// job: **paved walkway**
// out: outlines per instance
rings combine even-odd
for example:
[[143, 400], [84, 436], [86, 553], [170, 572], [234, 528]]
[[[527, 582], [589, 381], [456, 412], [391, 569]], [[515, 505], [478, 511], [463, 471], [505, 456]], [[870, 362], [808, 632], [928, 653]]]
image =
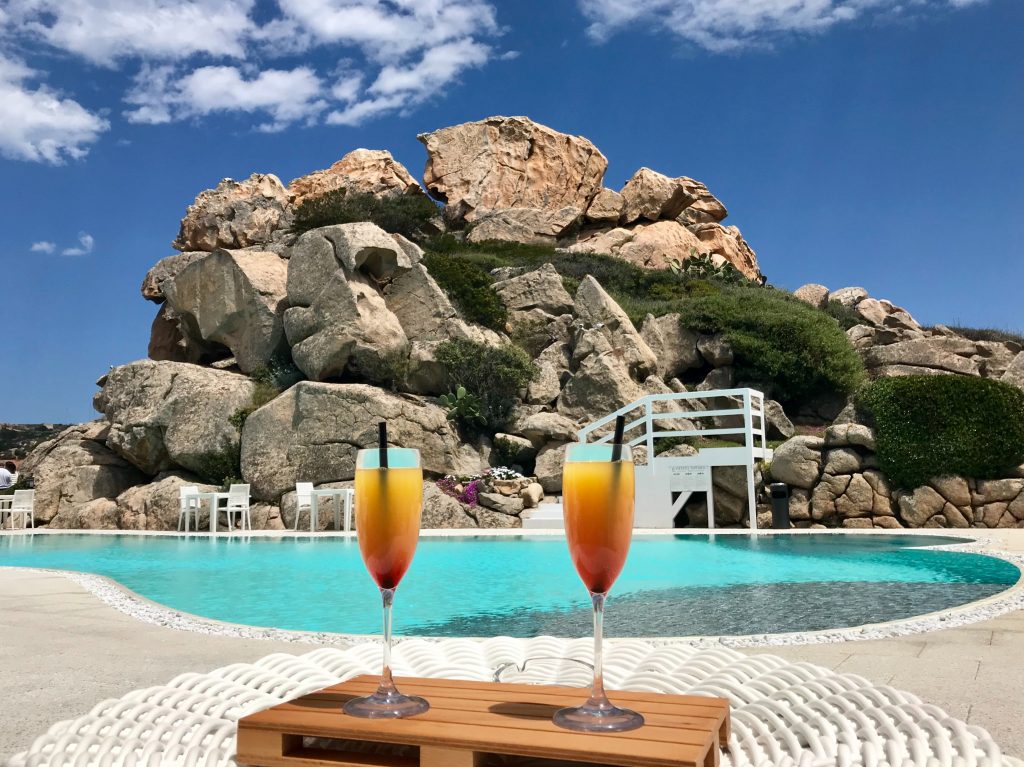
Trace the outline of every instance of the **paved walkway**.
[[[305, 645], [201, 635], [142, 623], [111, 608], [73, 582], [59, 575], [0, 569], [0, 700], [5, 702], [4, 726], [0, 727], [0, 758], [22, 751], [54, 722], [86, 713], [100, 700], [166, 681], [185, 671], [208, 671], [231, 662], [250, 662], [276, 651], [299, 653], [311, 648]], [[1009, 755], [1024, 758], [1024, 661], [1024, 610], [965, 627], [889, 640], [768, 648], [756, 651], [809, 662], [862, 675], [872, 681], [910, 691], [961, 719], [988, 729]], [[991, 544], [1015, 551], [1024, 551], [1024, 535], [992, 539]]]
[[0, 761], [26, 748], [55, 722], [88, 713], [100, 700], [124, 695], [132, 690], [163, 683], [186, 671], [206, 672], [233, 662], [251, 662], [277, 651], [300, 653], [315, 649], [311, 646], [260, 640], [201, 635], [143, 623], [109, 607], [80, 586], [59, 575], [15, 570], [0, 570], [0, 708], [3, 712], [0, 728]]

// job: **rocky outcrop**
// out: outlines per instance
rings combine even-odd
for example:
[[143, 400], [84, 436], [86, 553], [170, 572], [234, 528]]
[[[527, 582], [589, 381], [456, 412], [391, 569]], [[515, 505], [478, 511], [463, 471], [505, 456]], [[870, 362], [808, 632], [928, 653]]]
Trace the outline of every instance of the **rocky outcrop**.
[[649, 314], [643, 322], [640, 333], [642, 338], [655, 355], [657, 362], [657, 373], [666, 380], [680, 375], [689, 370], [702, 367], [703, 361], [697, 347], [698, 334], [682, 327], [679, 313], [673, 313], [655, 317]]
[[640, 168], [627, 182], [620, 192], [623, 202], [621, 224], [629, 224], [642, 219], [653, 221], [677, 219], [686, 211], [690, 211], [688, 223], [719, 222], [727, 216], [726, 207], [710, 193], [705, 185], [687, 177], [670, 178], [648, 168]]
[[266, 244], [272, 241], [274, 233], [290, 225], [289, 194], [277, 177], [271, 174], [254, 174], [244, 181], [225, 179], [214, 189], [202, 192], [188, 208], [172, 247], [182, 251], [212, 251], [218, 248], [234, 249]]
[[447, 203], [446, 216], [453, 223], [476, 222], [495, 212], [512, 210], [552, 213], [569, 208], [575, 210], [573, 218], [580, 218], [600, 189], [608, 161], [588, 139], [558, 132], [523, 117], [492, 117], [418, 135], [428, 154], [423, 183], [432, 195]]
[[[140, 530], [169, 531], [178, 529], [180, 514], [180, 491], [183, 486], [194, 486], [201, 492], [215, 492], [219, 487], [204, 484], [194, 476], [180, 472], [168, 472], [157, 475], [150, 483], [130, 488], [118, 496], [116, 500], [117, 513], [116, 527], [125, 530]], [[208, 510], [204, 510], [200, 515], [200, 526], [209, 529]], [[193, 522], [190, 518], [190, 529]]]
[[286, 306], [287, 262], [274, 253], [248, 250], [219, 250], [192, 260], [178, 272], [161, 283], [161, 290], [176, 321], [185, 347], [192, 349], [197, 357], [218, 347], [229, 350], [243, 372], [250, 373], [263, 367], [286, 350], [283, 319]]
[[575, 297], [574, 306], [576, 317], [589, 328], [595, 328], [607, 342], [616, 359], [621, 361], [631, 374], [642, 380], [657, 370], [657, 358], [620, 306], [612, 299], [593, 276], [588, 275], [581, 281]]
[[699, 238], [687, 228], [673, 221], [659, 221], [659, 222], [639, 224], [629, 228], [600, 229], [582, 233], [577, 243], [567, 247], [570, 253], [600, 253], [614, 255], [642, 267], [662, 269], [668, 268], [672, 259], [686, 260], [694, 251], [701, 252], [702, 244]]
[[379, 196], [403, 194], [422, 194], [423, 190], [405, 167], [394, 159], [390, 152], [383, 150], [372, 150], [359, 148], [348, 153], [328, 168], [292, 180], [287, 189], [292, 205], [298, 207], [306, 200], [316, 198], [341, 188], [354, 192]]
[[529, 312], [536, 309], [554, 317], [573, 312], [574, 300], [564, 287], [561, 277], [553, 265], [544, 263], [539, 269], [506, 279], [495, 282], [493, 286], [503, 303], [510, 312]]
[[[95, 421], [70, 427], [53, 439], [38, 445], [20, 466], [20, 474], [33, 479], [35, 492], [34, 511], [37, 524], [46, 524], [59, 517], [69, 520], [80, 519], [82, 523], [63, 525], [77, 527], [107, 526], [105, 512], [111, 501], [128, 488], [146, 480], [145, 475], [109, 448], [107, 444], [110, 426], [102, 421]], [[92, 503], [86, 511], [82, 509]]]
[[317, 383], [306, 381], [297, 384], [249, 416], [242, 431], [241, 458], [242, 474], [256, 498], [274, 502], [301, 480], [320, 484], [354, 479], [356, 450], [376, 445], [378, 422], [387, 421], [392, 444], [420, 449], [424, 471], [437, 475], [449, 473], [471, 474], [482, 470], [479, 455], [468, 446], [463, 446], [442, 409], [421, 399], [395, 395], [370, 385]]
[[409, 341], [397, 317], [388, 307], [380, 285], [395, 278], [419, 261], [421, 254], [417, 247], [388, 233], [371, 223], [353, 223], [322, 228], [305, 233], [291, 250], [287, 279], [288, 308], [284, 316], [284, 328], [295, 364], [312, 380], [335, 378], [348, 371], [372, 376], [382, 357], [407, 357]]
[[196, 260], [205, 257], [208, 253], [201, 251], [189, 251], [166, 257], [157, 262], [146, 274], [141, 287], [141, 294], [145, 299], [158, 303], [163, 303], [166, 297], [163, 291], [164, 283], [174, 279], [182, 270]]
[[210, 475], [211, 463], [224, 462], [226, 456], [238, 456], [240, 432], [230, 419], [237, 411], [250, 403], [256, 385], [244, 375], [189, 364], [145, 360], [114, 368], [106, 375], [102, 390], [94, 398], [94, 407], [105, 416], [110, 427], [105, 440], [109, 448], [146, 474], [153, 475], [180, 467], [202, 475]]

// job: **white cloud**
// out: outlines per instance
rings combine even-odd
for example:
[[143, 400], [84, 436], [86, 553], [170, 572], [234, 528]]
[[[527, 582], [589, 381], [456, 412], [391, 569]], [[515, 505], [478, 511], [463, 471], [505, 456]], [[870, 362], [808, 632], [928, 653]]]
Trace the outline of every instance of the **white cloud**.
[[78, 237], [79, 246], [66, 248], [61, 251], [61, 256], [80, 256], [87, 255], [93, 251], [94, 245], [94, 239], [89, 233], [81, 232]]
[[77, 159], [86, 155], [88, 148], [109, 126], [108, 122], [76, 102], [41, 84], [34, 87], [27, 84], [39, 75], [20, 61], [0, 51], [0, 154], [11, 159], [61, 164], [68, 159]]
[[265, 113], [272, 121], [259, 126], [261, 130], [278, 129], [298, 120], [314, 117], [328, 105], [321, 97], [323, 84], [312, 69], [301, 67], [291, 70], [266, 70], [247, 78], [239, 68], [226, 66], [208, 66], [183, 74], [178, 73], [173, 66], [144, 67], [124, 100], [135, 107], [125, 113], [130, 122], [157, 124], [222, 112]]
[[[327, 122], [350, 125], [391, 112], [406, 111], [443, 92], [467, 69], [484, 65], [495, 54], [486, 39], [500, 35], [494, 0], [89, 0], [0, 0], [0, 43], [44, 56], [55, 51], [98, 66], [126, 72], [130, 77], [124, 96], [126, 120], [140, 124], [160, 124], [230, 113], [252, 115], [256, 130], [277, 131], [297, 123]], [[87, 145], [109, 126], [103, 113], [97, 115], [41, 86], [31, 92], [20, 85], [28, 75], [16, 73], [0, 81], [0, 113], [13, 125], [0, 124], [0, 152], [14, 158], [55, 162], [84, 155]], [[316, 51], [318, 62], [330, 56], [335, 66], [274, 67], [273, 60]], [[21, 63], [0, 62], [12, 70]], [[15, 102], [21, 117], [5, 101]]]
[[387, 62], [453, 41], [498, 32], [494, 7], [484, 0], [319, 0], [277, 0], [283, 15], [308, 33], [318, 44], [333, 43], [359, 47], [368, 58], [379, 63]]
[[17, 25], [27, 36], [44, 41], [56, 48], [78, 55], [95, 64], [111, 66], [119, 59], [130, 57], [149, 59], [182, 60], [197, 54], [219, 57], [244, 57], [245, 40], [255, 26], [250, 16], [255, 0], [9, 0], [7, 9], [12, 25]]
[[362, 98], [354, 101], [344, 109], [332, 112], [326, 117], [329, 124], [354, 125], [388, 112], [409, 109], [422, 103], [449, 84], [465, 69], [483, 65], [487, 61], [490, 51], [488, 46], [467, 39], [448, 43], [428, 50], [419, 61], [405, 66], [385, 65]]
[[578, 0], [582, 12], [589, 21], [588, 32], [595, 40], [604, 41], [620, 29], [633, 25], [666, 29], [682, 39], [714, 52], [721, 52], [765, 45], [780, 34], [814, 32], [875, 12], [903, 14], [917, 14], [938, 9], [960, 8], [980, 3], [987, 0], [843, 0], [635, 0], [629, 3], [618, 0]]
[[48, 241], [39, 241], [33, 243], [30, 248], [30, 252], [37, 252], [51, 254], [55, 251], [56, 246], [54, 242]]

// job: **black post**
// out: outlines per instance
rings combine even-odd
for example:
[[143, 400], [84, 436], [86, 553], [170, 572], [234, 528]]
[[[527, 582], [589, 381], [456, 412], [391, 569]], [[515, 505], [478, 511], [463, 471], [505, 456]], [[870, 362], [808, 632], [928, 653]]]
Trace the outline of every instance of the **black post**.
[[770, 490], [772, 509], [772, 529], [789, 529], [791, 526], [789, 512], [789, 497], [788, 486], [783, 483], [770, 483]]

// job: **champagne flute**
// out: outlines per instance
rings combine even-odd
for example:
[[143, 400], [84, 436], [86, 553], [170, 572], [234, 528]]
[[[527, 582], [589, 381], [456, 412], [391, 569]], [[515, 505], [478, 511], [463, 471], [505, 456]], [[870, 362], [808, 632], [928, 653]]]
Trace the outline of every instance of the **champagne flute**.
[[567, 450], [563, 478], [563, 497], [566, 536], [572, 560], [581, 579], [591, 594], [594, 617], [594, 676], [590, 697], [582, 706], [560, 709], [553, 717], [554, 724], [567, 729], [588, 732], [616, 732], [636, 729], [644, 724], [643, 716], [637, 712], [617, 707], [608, 700], [603, 683], [602, 642], [604, 605], [608, 592], [624, 566], [631, 540], [634, 515], [634, 469], [630, 447], [621, 445], [621, 425], [616, 428], [616, 444], [571, 444]]
[[392, 622], [392, 604], [396, 588], [410, 565], [418, 542], [423, 494], [423, 483], [419, 452], [413, 449], [386, 448], [386, 433], [382, 427], [382, 447], [378, 449], [360, 450], [357, 455], [355, 483], [355, 513], [358, 542], [365, 566], [379, 587], [383, 605], [383, 669], [378, 689], [371, 695], [350, 700], [344, 704], [345, 714], [367, 718], [401, 718], [423, 713], [429, 709], [429, 703], [421, 697], [403, 695], [394, 685], [391, 667]]

